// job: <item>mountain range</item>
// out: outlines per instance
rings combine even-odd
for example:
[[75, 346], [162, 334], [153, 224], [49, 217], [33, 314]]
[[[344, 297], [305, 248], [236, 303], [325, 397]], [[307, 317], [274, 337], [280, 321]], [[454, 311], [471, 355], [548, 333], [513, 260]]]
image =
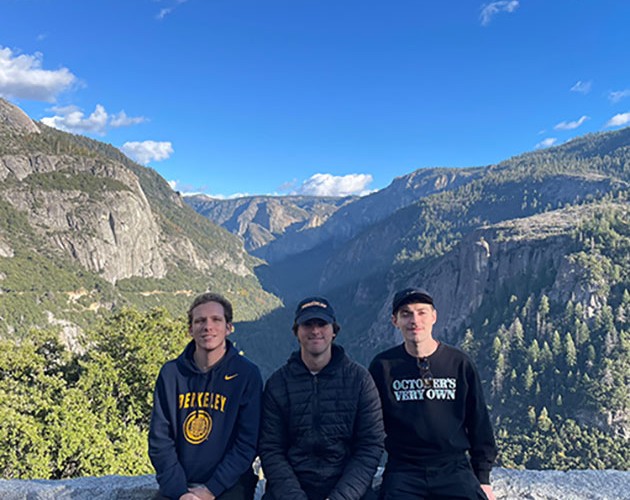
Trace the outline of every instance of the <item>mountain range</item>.
[[433, 294], [439, 316], [435, 331], [441, 340], [461, 346], [473, 355], [480, 369], [503, 453], [502, 465], [567, 468], [572, 466], [629, 467], [624, 451], [630, 431], [630, 128], [580, 137], [556, 147], [523, 154], [493, 165], [467, 168], [423, 168], [393, 180], [390, 186], [363, 197], [256, 196], [227, 200], [177, 194], [154, 170], [138, 165], [110, 145], [59, 131], [35, 122], [10, 103], [0, 100], [0, 318], [0, 336], [25, 337], [33, 327], [57, 326], [70, 349], [81, 350], [81, 331], [100, 317], [129, 306], [144, 310], [159, 305], [180, 316], [193, 295], [210, 288], [224, 293], [235, 302], [237, 324], [233, 339], [269, 375], [297, 347], [291, 329], [294, 305], [306, 295], [326, 295], [335, 306], [342, 328], [338, 340], [356, 360], [366, 365], [375, 353], [400, 341], [390, 322], [390, 303], [396, 289], [421, 285]]

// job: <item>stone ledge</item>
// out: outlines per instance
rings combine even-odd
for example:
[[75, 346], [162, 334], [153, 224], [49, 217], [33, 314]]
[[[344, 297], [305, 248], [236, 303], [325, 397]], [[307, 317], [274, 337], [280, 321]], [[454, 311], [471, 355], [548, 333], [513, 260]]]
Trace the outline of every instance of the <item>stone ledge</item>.
[[[504, 500], [630, 500], [630, 471], [549, 471], [528, 471], [497, 468], [493, 470], [492, 477], [493, 486], [497, 499]], [[117, 476], [92, 477], [66, 480], [0, 480], [0, 499], [5, 500], [79, 500], [83, 499], [98, 500], [149, 500], [157, 493], [158, 486], [153, 475], [135, 477]], [[262, 481], [257, 491], [257, 499], [261, 497]]]

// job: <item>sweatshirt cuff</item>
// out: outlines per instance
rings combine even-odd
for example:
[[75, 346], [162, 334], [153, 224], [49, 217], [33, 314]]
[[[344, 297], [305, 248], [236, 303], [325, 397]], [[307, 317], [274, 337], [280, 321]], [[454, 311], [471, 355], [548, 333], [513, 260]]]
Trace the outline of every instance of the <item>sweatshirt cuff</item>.
[[215, 497], [219, 497], [226, 489], [216, 478], [212, 478], [206, 483], [205, 484], [208, 489]]

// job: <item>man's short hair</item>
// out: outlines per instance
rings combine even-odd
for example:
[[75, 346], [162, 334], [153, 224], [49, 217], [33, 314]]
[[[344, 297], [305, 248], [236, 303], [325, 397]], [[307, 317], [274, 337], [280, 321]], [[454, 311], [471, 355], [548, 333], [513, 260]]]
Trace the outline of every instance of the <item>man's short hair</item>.
[[187, 312], [188, 320], [188, 327], [192, 326], [193, 314], [193, 310], [200, 305], [210, 302], [214, 302], [218, 303], [223, 307], [225, 319], [227, 323], [232, 323], [233, 315], [233, 307], [229, 300], [219, 293], [207, 292], [196, 297], [193, 301]]
[[402, 306], [413, 303], [423, 303], [428, 304], [435, 308], [433, 299], [429, 292], [421, 288], [407, 288], [397, 292], [394, 296], [392, 303], [392, 315], [395, 315]]

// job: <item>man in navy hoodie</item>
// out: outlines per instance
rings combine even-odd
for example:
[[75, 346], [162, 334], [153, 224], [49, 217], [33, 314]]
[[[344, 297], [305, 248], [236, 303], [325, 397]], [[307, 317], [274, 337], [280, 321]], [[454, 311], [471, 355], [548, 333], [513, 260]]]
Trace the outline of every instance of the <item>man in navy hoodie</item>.
[[161, 369], [156, 384], [149, 436], [149, 453], [163, 497], [179, 500], [249, 500], [253, 498], [256, 482], [251, 466], [255, 457], [260, 423], [262, 380], [258, 367], [238, 353], [227, 337], [232, 331], [232, 304], [220, 294], [206, 293], [195, 298], [188, 311], [188, 327], [192, 340], [177, 359], [167, 362]]

